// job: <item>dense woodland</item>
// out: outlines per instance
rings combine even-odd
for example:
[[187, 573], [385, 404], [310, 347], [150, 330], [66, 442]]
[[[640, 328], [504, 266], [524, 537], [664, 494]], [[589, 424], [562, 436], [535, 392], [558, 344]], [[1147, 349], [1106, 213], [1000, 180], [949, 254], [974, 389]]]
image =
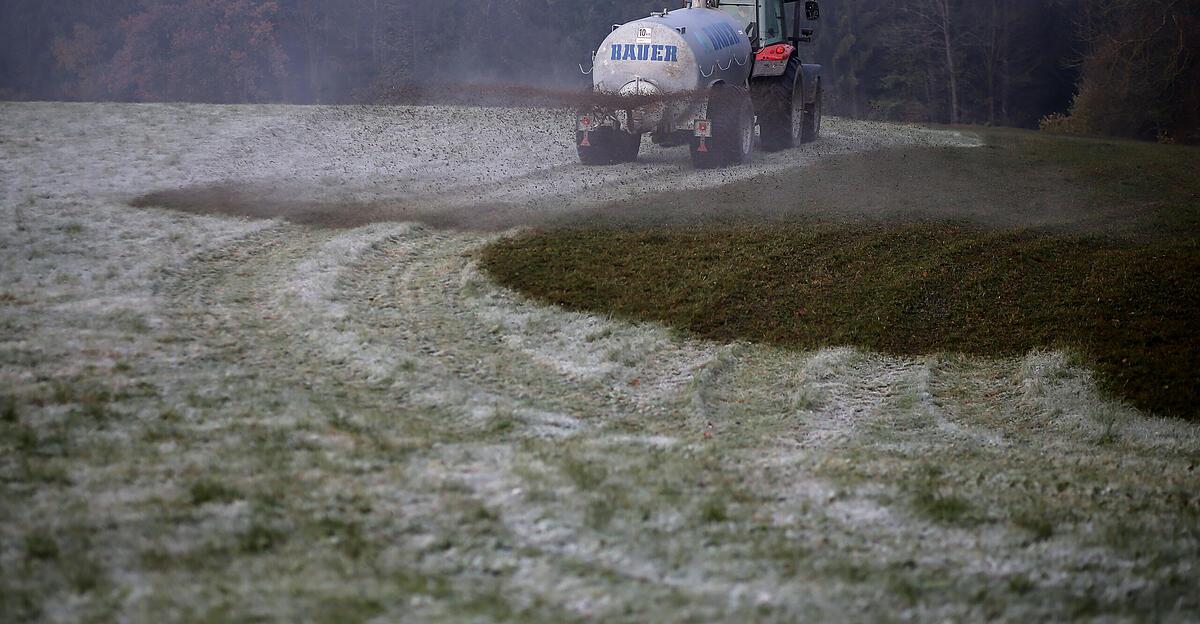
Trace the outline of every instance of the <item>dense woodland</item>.
[[[661, 9], [663, 1], [568, 2], [561, 0], [197, 0], [5, 0], [0, 5], [0, 98], [13, 99], [329, 103], [378, 101], [403, 86], [438, 84], [517, 84], [550, 89], [584, 89], [588, 82], [578, 69], [612, 25]], [[1047, 127], [1066, 130], [1192, 142], [1200, 141], [1200, 2], [1193, 0], [824, 0], [818, 38], [807, 57], [827, 65], [827, 94], [832, 112], [866, 118]]]

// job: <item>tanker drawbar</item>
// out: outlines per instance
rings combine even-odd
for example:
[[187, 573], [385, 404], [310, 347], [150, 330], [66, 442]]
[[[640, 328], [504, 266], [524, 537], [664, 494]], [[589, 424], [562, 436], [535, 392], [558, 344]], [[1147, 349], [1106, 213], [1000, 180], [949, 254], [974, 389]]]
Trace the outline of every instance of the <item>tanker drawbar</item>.
[[[812, 105], [814, 91], [805, 84], [819, 85], [819, 66], [801, 66], [797, 56], [794, 69], [789, 58], [775, 59], [779, 50], [771, 52], [772, 60], [762, 59], [763, 16], [775, 15], [781, 23], [787, 15], [796, 15], [795, 3], [783, 0], [762, 0], [723, 7], [715, 0], [692, 0], [687, 8], [662, 12], [615, 27], [593, 55], [592, 78], [596, 104], [579, 111], [576, 117], [576, 143], [582, 163], [598, 165], [636, 161], [644, 134], [650, 134], [656, 144], [667, 146], [689, 145], [695, 166], [703, 168], [741, 164], [751, 160], [755, 144], [755, 131], [765, 118], [776, 122], [793, 109], [791, 93], [799, 93], [801, 117]], [[776, 70], [755, 73], [756, 63], [773, 63]], [[763, 139], [764, 146], [775, 147], [786, 141]], [[777, 26], [770, 32], [780, 34], [787, 28]], [[772, 124], [772, 132], [780, 130], [780, 123]]]

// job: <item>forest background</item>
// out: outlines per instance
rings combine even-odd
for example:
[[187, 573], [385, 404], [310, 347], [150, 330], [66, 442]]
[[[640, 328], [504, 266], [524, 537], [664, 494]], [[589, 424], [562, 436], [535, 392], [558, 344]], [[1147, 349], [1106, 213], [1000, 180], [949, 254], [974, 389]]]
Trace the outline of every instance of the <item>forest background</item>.
[[[581, 92], [590, 84], [580, 71], [610, 27], [664, 8], [661, 1], [584, 2], [557, 0], [93, 0], [4, 0], [0, 5], [0, 99], [225, 103], [278, 102], [308, 104], [397, 102], [421, 93], [487, 92], [488, 88]], [[1200, 1], [1186, 0], [824, 0], [816, 41], [805, 58], [826, 65], [826, 103], [833, 114], [870, 119], [1028, 127], [1186, 143], [1200, 143]]]

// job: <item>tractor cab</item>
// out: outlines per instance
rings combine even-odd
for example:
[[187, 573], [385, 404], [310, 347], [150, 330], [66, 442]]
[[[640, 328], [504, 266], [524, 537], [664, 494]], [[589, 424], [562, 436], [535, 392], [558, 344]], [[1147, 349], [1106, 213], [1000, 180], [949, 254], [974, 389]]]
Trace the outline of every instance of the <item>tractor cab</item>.
[[819, 19], [819, 3], [812, 0], [804, 2], [803, 12], [799, 8], [800, 0], [720, 0], [719, 5], [721, 10], [731, 14], [740, 24], [744, 24], [744, 30], [755, 50], [760, 50], [769, 46], [779, 44], [789, 44], [793, 46], [812, 41], [814, 29], [804, 27], [804, 20], [813, 21]]

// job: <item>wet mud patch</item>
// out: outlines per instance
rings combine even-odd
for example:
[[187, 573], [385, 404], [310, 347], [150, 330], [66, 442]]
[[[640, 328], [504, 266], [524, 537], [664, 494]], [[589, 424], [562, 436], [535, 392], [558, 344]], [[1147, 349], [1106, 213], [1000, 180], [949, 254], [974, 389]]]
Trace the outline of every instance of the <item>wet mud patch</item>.
[[333, 198], [313, 198], [313, 192], [301, 188], [229, 182], [154, 191], [140, 196], [128, 203], [135, 208], [158, 208], [199, 215], [217, 215], [267, 220], [280, 219], [296, 224], [326, 229], [351, 229], [375, 223], [390, 222], [416, 222], [443, 229], [462, 230], [500, 231], [517, 226], [534, 224], [536, 213], [530, 209], [504, 202], [481, 203], [464, 206], [431, 207], [428, 201], [402, 198], [359, 198], [348, 196]]

